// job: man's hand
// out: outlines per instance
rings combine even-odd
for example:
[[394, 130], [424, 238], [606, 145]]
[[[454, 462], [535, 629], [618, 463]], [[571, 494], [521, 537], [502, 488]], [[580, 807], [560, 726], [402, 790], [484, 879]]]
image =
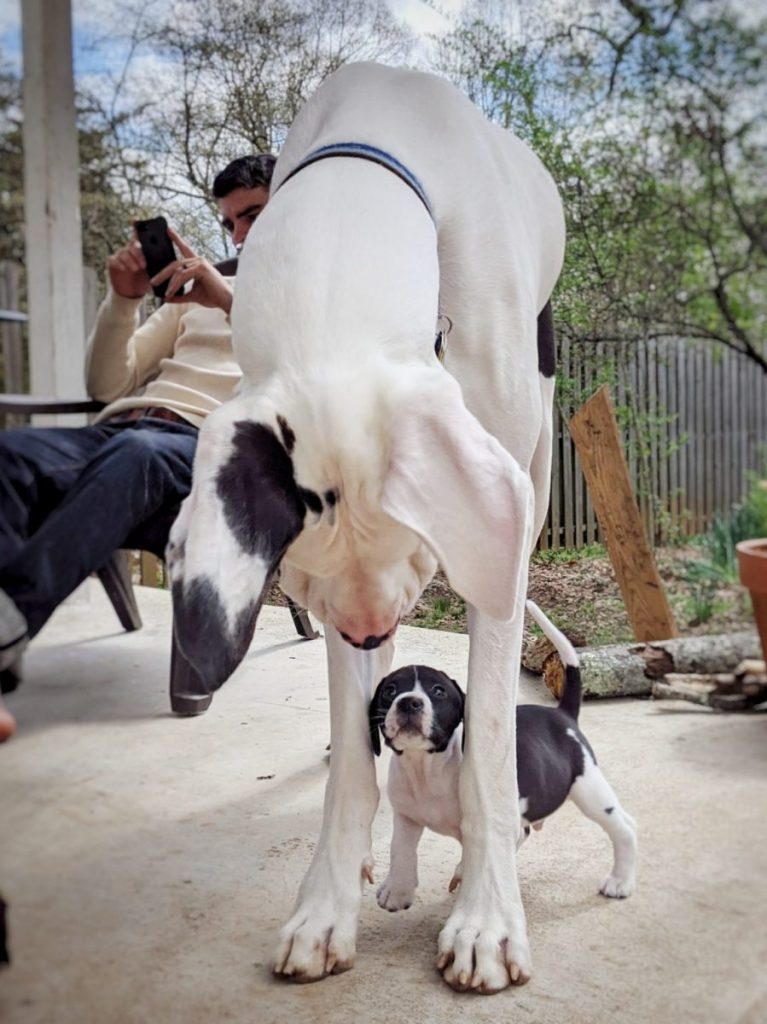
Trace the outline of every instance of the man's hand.
[[[165, 294], [165, 303], [193, 302], [211, 308], [219, 308], [228, 314], [231, 309], [233, 293], [231, 287], [221, 274], [204, 258], [197, 255], [185, 241], [171, 228], [167, 231], [183, 258], [170, 264], [150, 280], [154, 286], [168, 280], [168, 287]], [[194, 285], [187, 291], [180, 294], [180, 289], [191, 280]]]
[[139, 243], [135, 237], [130, 242], [108, 258], [107, 263], [108, 276], [113, 290], [122, 297], [139, 299], [144, 297], [151, 289], [150, 281], [147, 273], [145, 260]]

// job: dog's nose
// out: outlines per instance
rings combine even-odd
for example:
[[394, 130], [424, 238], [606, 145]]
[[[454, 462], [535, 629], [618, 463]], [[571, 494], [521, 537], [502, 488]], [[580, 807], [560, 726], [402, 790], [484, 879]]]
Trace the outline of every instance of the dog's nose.
[[341, 631], [341, 635], [344, 640], [356, 648], [364, 650], [372, 650], [378, 647], [392, 636], [396, 628], [396, 626], [381, 636], [368, 635], [361, 643], [356, 641], [346, 633]]
[[400, 699], [398, 703], [398, 709], [407, 714], [419, 714], [423, 711], [424, 704], [422, 699], [416, 696], [407, 696]]

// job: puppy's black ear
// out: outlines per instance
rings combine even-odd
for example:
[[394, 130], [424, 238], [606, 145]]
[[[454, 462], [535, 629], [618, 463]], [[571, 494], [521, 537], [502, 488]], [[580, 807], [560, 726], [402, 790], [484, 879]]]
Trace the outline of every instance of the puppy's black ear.
[[379, 684], [370, 702], [368, 709], [368, 713], [369, 729], [372, 749], [375, 756], [381, 755], [381, 745], [379, 727], [379, 700], [384, 681], [383, 679]]
[[447, 677], [453, 685], [460, 696], [462, 712], [465, 707], [465, 695], [462, 689], [458, 683], [453, 678]]
[[461, 715], [463, 726], [461, 745], [462, 745], [462, 753], [465, 753], [466, 735], [465, 708], [465, 702], [466, 700], [464, 692], [456, 681], [452, 679], [450, 679], [460, 697], [461, 703]]

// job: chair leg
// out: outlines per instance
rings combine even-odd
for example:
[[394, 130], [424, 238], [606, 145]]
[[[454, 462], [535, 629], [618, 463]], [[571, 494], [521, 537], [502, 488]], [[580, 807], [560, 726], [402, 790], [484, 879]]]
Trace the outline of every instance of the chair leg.
[[191, 716], [202, 714], [208, 709], [212, 701], [212, 695], [206, 691], [200, 678], [178, 648], [174, 634], [172, 638], [170, 675], [170, 700], [172, 711], [178, 715]]
[[320, 636], [319, 632], [313, 627], [308, 611], [296, 605], [290, 598], [286, 597], [287, 604], [291, 614], [294, 625], [299, 635], [308, 640], [316, 639]]
[[142, 622], [135, 597], [127, 552], [119, 550], [114, 553], [106, 564], [96, 572], [111, 602], [121, 624], [126, 631], [134, 631], [141, 628]]

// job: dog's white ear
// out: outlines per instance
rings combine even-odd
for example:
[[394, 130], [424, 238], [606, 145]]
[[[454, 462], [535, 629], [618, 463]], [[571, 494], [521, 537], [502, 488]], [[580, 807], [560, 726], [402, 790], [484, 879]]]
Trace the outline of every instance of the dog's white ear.
[[521, 574], [530, 554], [535, 499], [529, 479], [509, 452], [466, 410], [458, 383], [448, 377], [440, 383], [438, 393], [399, 403], [392, 420], [390, 460], [382, 491], [382, 507], [394, 519], [416, 532], [428, 545], [444, 569], [453, 588], [470, 603], [497, 620], [509, 620], [517, 605]]
[[172, 528], [166, 556], [172, 588], [175, 636], [182, 652], [210, 692], [218, 688], [240, 663], [250, 645], [265, 590], [285, 552], [302, 528], [306, 508], [295, 482], [291, 458], [270, 427], [248, 418], [236, 419], [224, 406], [211, 415], [201, 429], [195, 461], [192, 490]]

